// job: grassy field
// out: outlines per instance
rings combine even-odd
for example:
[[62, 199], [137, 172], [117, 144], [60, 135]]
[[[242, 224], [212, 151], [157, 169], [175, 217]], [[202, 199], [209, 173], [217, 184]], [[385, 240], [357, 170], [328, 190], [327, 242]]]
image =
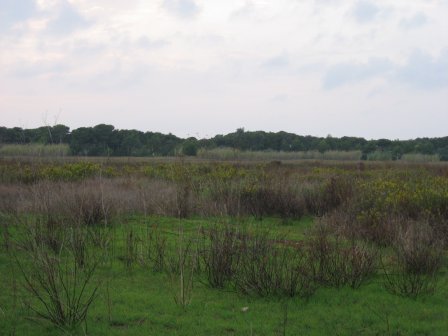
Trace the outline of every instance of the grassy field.
[[[125, 234], [132, 228], [136, 235], [144, 236], [148, 225], [156, 225], [170, 237], [170, 244], [176, 244], [179, 225], [183, 226], [187, 235], [194, 233], [200, 227], [209, 227], [214, 219], [197, 219], [181, 220], [167, 217], [146, 219], [138, 217], [115, 224], [113, 235], [116, 241], [114, 255], [100, 266], [92, 283], [101, 283], [101, 287], [88, 315], [87, 324], [88, 335], [160, 335], [164, 334], [183, 335], [317, 335], [328, 334], [351, 335], [444, 335], [448, 327], [448, 318], [446, 271], [443, 269], [443, 280], [438, 284], [437, 294], [414, 299], [393, 295], [384, 290], [382, 275], [375, 276], [359, 289], [353, 289], [346, 285], [340, 288], [322, 287], [309, 299], [268, 297], [264, 298], [241, 295], [230, 286], [223, 289], [211, 289], [200, 276], [195, 277], [190, 302], [185, 308], [175, 303], [175, 297], [179, 288], [167, 272], [155, 272], [150, 265], [138, 257], [130, 267], [122, 261], [126, 254]], [[59, 335], [62, 331], [47, 322], [31, 321], [33, 314], [21, 303], [28, 294], [20, 286], [20, 271], [8, 254], [2, 252], [1, 257], [1, 314], [0, 327], [4, 334], [31, 335]], [[268, 219], [262, 222], [247, 219], [244, 224], [299, 239], [303, 238], [305, 231], [312, 226], [312, 221], [307, 218], [284, 225], [280, 220]]]
[[[101, 164], [97, 162], [41, 162], [3, 160], [0, 164], [0, 329], [4, 335], [324, 335], [445, 335], [448, 328], [447, 238], [448, 226], [448, 168], [442, 164], [415, 164], [363, 165], [355, 163], [259, 164], [249, 163], [116, 161]], [[51, 315], [65, 317], [59, 320], [47, 318]]]

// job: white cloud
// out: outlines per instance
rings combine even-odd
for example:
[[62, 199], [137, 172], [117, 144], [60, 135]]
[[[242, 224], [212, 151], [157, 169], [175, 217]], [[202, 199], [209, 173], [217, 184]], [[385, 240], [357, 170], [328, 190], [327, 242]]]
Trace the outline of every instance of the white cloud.
[[428, 19], [425, 14], [424, 14], [420, 12], [418, 13], [417, 13], [411, 17], [407, 18], [403, 18], [400, 22], [400, 26], [406, 29], [414, 29], [423, 26], [428, 23]]

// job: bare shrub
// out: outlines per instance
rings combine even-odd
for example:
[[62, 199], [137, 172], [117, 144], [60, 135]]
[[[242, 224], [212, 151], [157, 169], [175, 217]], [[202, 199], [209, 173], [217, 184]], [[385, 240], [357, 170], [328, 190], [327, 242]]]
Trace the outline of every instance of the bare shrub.
[[1, 245], [5, 251], [9, 251], [11, 247], [11, 235], [10, 231], [11, 227], [15, 225], [18, 221], [20, 198], [20, 189], [16, 186], [6, 186], [0, 185], [0, 227], [2, 243]]
[[325, 206], [324, 201], [322, 196], [323, 188], [321, 182], [312, 181], [314, 182], [308, 182], [304, 183], [301, 187], [301, 193], [303, 197], [307, 213], [312, 215], [321, 216], [325, 213]]
[[286, 246], [269, 239], [267, 234], [258, 234], [251, 236], [244, 236], [240, 249], [241, 256], [234, 277], [234, 283], [237, 290], [247, 295], [290, 297], [298, 296], [303, 297], [309, 297], [315, 292], [315, 286], [311, 274], [308, 261], [305, 253], [300, 248], [296, 247]]
[[348, 285], [353, 288], [357, 288], [376, 272], [377, 266], [377, 252], [372, 247], [359, 243], [354, 240], [350, 242], [344, 241], [332, 232], [327, 225], [320, 223], [315, 228], [307, 242], [310, 259], [313, 266], [315, 280], [319, 283], [326, 286], [337, 287]]
[[96, 296], [98, 285], [92, 285], [93, 277], [97, 267], [97, 262], [85, 263], [81, 269], [77, 260], [69, 249], [61, 249], [58, 253], [50, 252], [45, 245], [39, 245], [37, 240], [31, 237], [27, 241], [34, 242], [32, 247], [27, 250], [27, 254], [29, 259], [29, 263], [23, 264], [16, 258], [25, 282], [25, 288], [30, 295], [30, 299], [24, 303], [37, 315], [37, 319], [48, 320], [56, 326], [64, 329], [74, 329], [86, 320], [88, 311]]
[[198, 197], [198, 207], [200, 211], [200, 215], [207, 216], [223, 216], [238, 217], [242, 214], [241, 195], [242, 186], [243, 182], [240, 180], [225, 180], [216, 177], [207, 179]]
[[67, 228], [65, 233], [67, 236], [68, 246], [78, 267], [83, 268], [86, 264], [88, 260], [88, 245], [87, 247], [89, 237], [88, 232], [85, 228], [72, 226]]
[[154, 179], [142, 181], [137, 181], [137, 185], [138, 193], [137, 198], [133, 205], [140, 204], [142, 209], [137, 208], [136, 210], [147, 215], [153, 214], [158, 215], [176, 216], [176, 186], [171, 182], [154, 178]]
[[306, 207], [309, 213], [313, 215], [322, 216], [346, 203], [353, 195], [354, 181], [352, 176], [332, 176], [323, 182], [315, 181], [313, 183], [309, 183], [303, 190]]
[[120, 202], [112, 197], [113, 194], [105, 190], [105, 186], [103, 180], [99, 179], [84, 181], [79, 184], [75, 184], [65, 185], [65, 188], [61, 197], [63, 211], [70, 217], [72, 221], [80, 225], [91, 226], [101, 225], [106, 226], [111, 219], [119, 210], [118, 206]]
[[399, 231], [404, 229], [408, 226], [409, 222], [405, 217], [392, 214], [379, 218], [374, 215], [359, 214], [355, 204], [350, 203], [342, 207], [337, 209], [324, 217], [325, 222], [332, 230], [345, 237], [351, 240], [356, 239], [360, 239], [381, 246], [389, 246], [393, 244]]
[[421, 222], [413, 222], [398, 234], [393, 245], [393, 258], [389, 265], [383, 264], [385, 277], [384, 286], [390, 292], [396, 294], [415, 298], [420, 295], [425, 294], [430, 294], [435, 291], [438, 279], [438, 274], [442, 264], [443, 253], [441, 241], [434, 234], [431, 228], [427, 223]]
[[283, 218], [301, 218], [305, 213], [304, 205], [296, 193], [285, 186], [277, 188], [264, 186], [251, 190], [243, 190], [241, 196], [241, 201], [243, 208], [257, 219], [261, 219], [266, 216], [279, 216]]
[[223, 288], [227, 282], [231, 280], [237, 264], [240, 254], [239, 247], [239, 232], [237, 228], [233, 226], [227, 225], [223, 228], [214, 227], [208, 230], [202, 229], [202, 242], [200, 248], [200, 256], [205, 269], [208, 284], [214, 288]]
[[336, 208], [343, 204], [352, 196], [354, 183], [353, 176], [340, 176], [336, 177], [332, 176], [325, 186], [324, 193], [324, 202], [326, 205], [326, 212]]

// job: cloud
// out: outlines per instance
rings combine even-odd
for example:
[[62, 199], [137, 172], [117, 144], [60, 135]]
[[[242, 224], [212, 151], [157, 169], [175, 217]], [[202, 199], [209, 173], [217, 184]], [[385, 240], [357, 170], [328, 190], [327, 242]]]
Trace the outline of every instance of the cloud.
[[56, 17], [51, 20], [47, 26], [47, 30], [51, 33], [57, 35], [63, 35], [70, 34], [76, 30], [89, 27], [91, 24], [91, 22], [85, 18], [82, 14], [67, 1], [63, 1], [61, 5], [58, 8]]
[[371, 58], [366, 64], [354, 64], [348, 63], [338, 64], [330, 68], [328, 72], [325, 75], [323, 81], [323, 85], [325, 89], [332, 89], [346, 84], [360, 81], [368, 79], [388, 73], [393, 68], [393, 64], [389, 60], [382, 58]]
[[265, 62], [262, 65], [263, 68], [274, 69], [279, 69], [287, 67], [289, 65], [289, 61], [288, 57], [284, 54], [279, 54], [281, 55], [278, 55], [269, 59]]
[[38, 10], [36, 4], [34, 0], [19, 0], [21, 1], [13, 0], [0, 0], [0, 30], [12, 28], [11, 26], [19, 22], [25, 21], [30, 18], [36, 14]]
[[420, 12], [409, 18], [402, 19], [400, 22], [400, 27], [404, 28], [405, 29], [413, 29], [418, 28], [427, 24], [428, 22], [426, 15]]
[[448, 48], [437, 58], [434, 58], [420, 51], [415, 51], [409, 59], [406, 65], [398, 70], [396, 76], [397, 80], [407, 85], [415, 88], [428, 90], [448, 87]]
[[165, 46], [169, 44], [169, 42], [165, 40], [153, 40], [149, 38], [146, 36], [142, 36], [136, 41], [137, 46], [143, 49], [149, 50], [151, 49], [160, 48]]
[[234, 19], [245, 18], [252, 15], [256, 12], [256, 8], [253, 2], [251, 1], [246, 1], [242, 6], [233, 11], [230, 15], [229, 19]]
[[200, 9], [200, 7], [196, 4], [195, 0], [164, 0], [163, 2], [163, 6], [166, 10], [175, 15], [184, 18], [190, 18], [195, 16], [199, 13]]
[[60, 62], [38, 61], [40, 62], [35, 62], [31, 63], [21, 62], [20, 65], [15, 68], [12, 72], [13, 76], [20, 78], [28, 78], [46, 76], [56, 76], [61, 74], [65, 72], [70, 69], [66, 63]]
[[323, 79], [323, 87], [328, 90], [342, 86], [381, 76], [386, 76], [390, 81], [418, 89], [430, 90], [448, 87], [448, 48], [436, 59], [427, 54], [421, 51], [415, 51], [409, 58], [406, 64], [402, 65], [394, 63], [387, 59], [379, 58], [372, 58], [367, 63], [361, 64], [344, 63], [335, 65], [328, 70]]
[[363, 0], [359, 0], [361, 1], [357, 1], [353, 9], [353, 14], [356, 20], [361, 23], [369, 22], [376, 18], [377, 16], [380, 12], [380, 8], [373, 3], [369, 1]]
[[277, 94], [279, 95], [272, 96], [268, 101], [275, 103], [282, 103], [287, 101], [289, 97], [287, 94]]

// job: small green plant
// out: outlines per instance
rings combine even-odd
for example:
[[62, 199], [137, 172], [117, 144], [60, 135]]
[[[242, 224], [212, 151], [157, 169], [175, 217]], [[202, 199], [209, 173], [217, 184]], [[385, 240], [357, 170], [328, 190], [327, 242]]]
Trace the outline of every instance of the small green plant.
[[149, 229], [147, 238], [148, 244], [148, 258], [152, 265], [152, 269], [156, 272], [160, 272], [164, 270], [166, 266], [167, 239], [162, 233], [160, 229], [157, 225], [154, 225]]
[[177, 255], [171, 259], [169, 273], [174, 293], [173, 297], [176, 304], [184, 310], [190, 305], [192, 298], [194, 280], [194, 276], [196, 268], [196, 258], [194, 255], [195, 251], [192, 247], [192, 241], [190, 240], [186, 242], [182, 225], [179, 229], [177, 248]]

